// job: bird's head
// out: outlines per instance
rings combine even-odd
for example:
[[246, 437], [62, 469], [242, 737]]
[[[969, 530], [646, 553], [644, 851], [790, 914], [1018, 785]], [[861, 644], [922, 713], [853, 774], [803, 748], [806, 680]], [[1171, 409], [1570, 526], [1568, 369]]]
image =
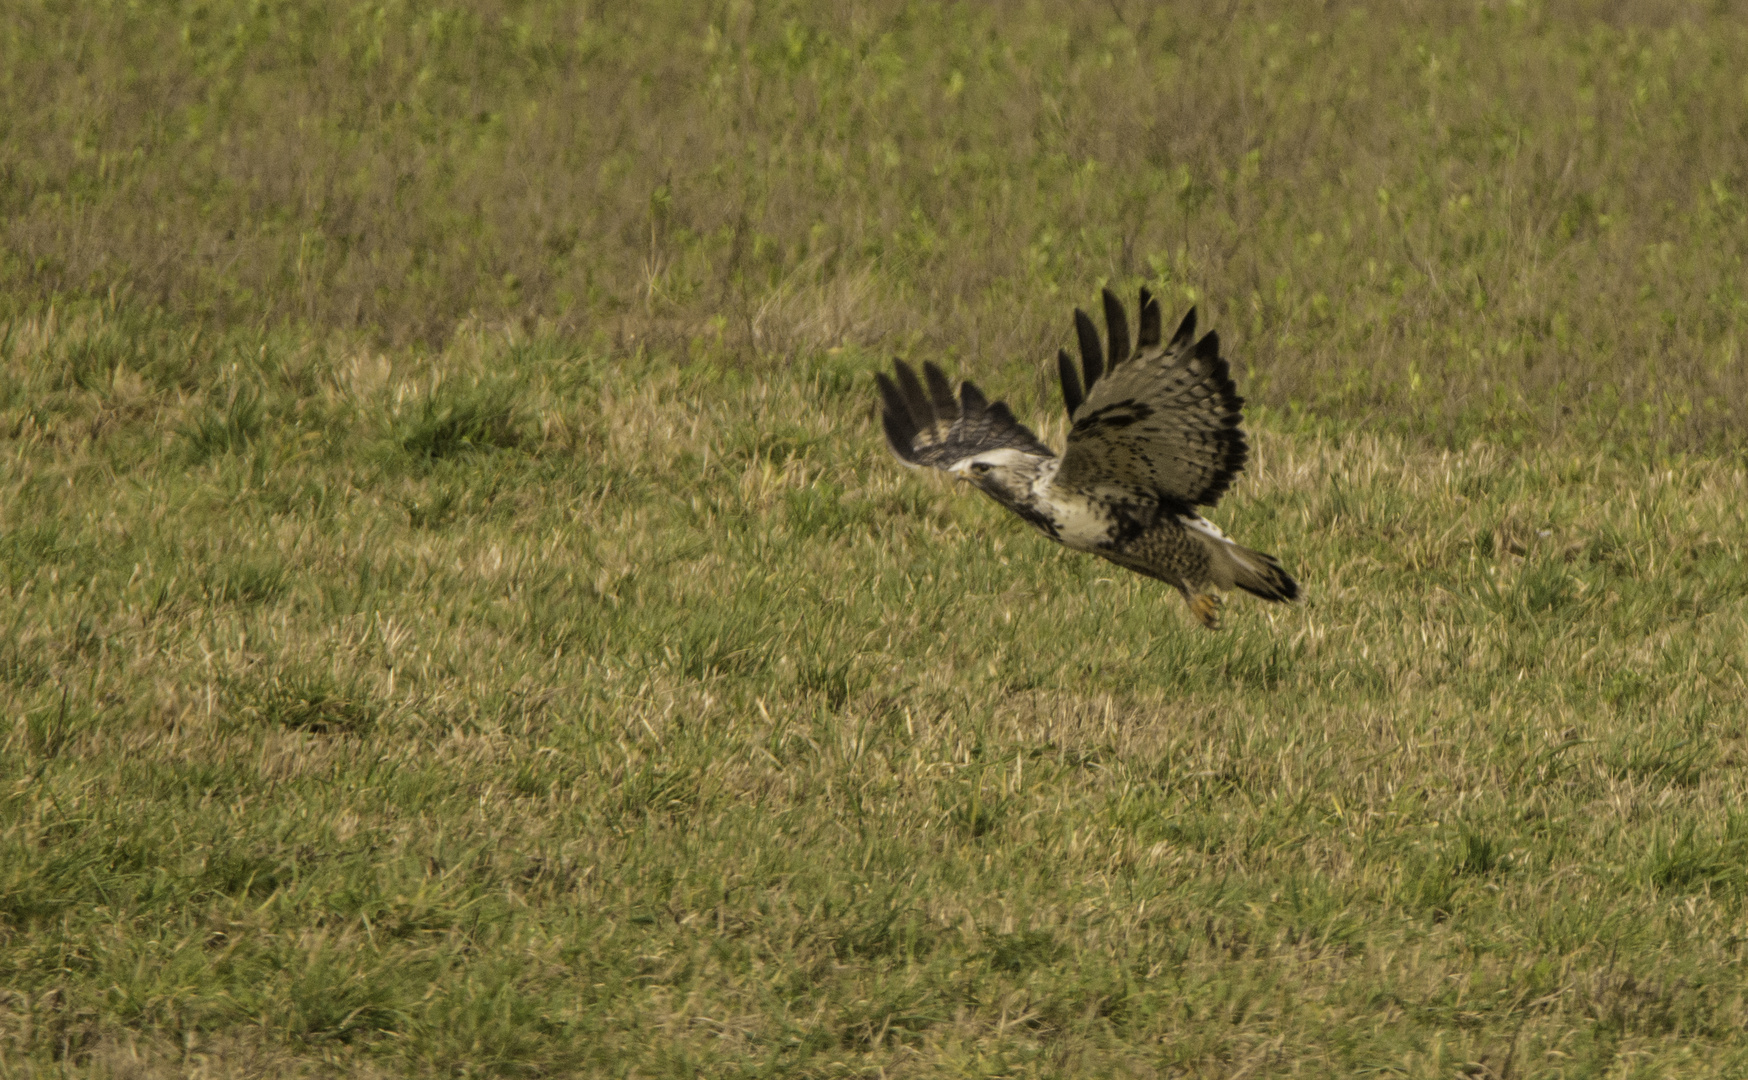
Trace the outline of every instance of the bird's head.
[[1028, 499], [1041, 465], [1047, 459], [1012, 448], [1003, 448], [984, 452], [958, 460], [946, 470], [957, 479], [971, 483], [1006, 503]]

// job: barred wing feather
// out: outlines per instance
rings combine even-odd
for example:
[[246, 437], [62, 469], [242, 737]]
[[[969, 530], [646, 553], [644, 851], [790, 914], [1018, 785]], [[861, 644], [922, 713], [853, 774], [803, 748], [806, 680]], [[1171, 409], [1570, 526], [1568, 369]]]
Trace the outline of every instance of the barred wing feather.
[[962, 382], [956, 399], [944, 374], [933, 363], [925, 363], [921, 382], [907, 363], [895, 361], [895, 379], [876, 373], [882, 400], [882, 423], [890, 447], [901, 460], [913, 467], [947, 468], [957, 461], [991, 450], [1009, 448], [1049, 459], [1056, 455], [1015, 418], [1004, 402], [990, 402], [971, 382]]
[[1086, 382], [1082, 387], [1065, 352], [1059, 358], [1059, 369], [1072, 423], [1057, 483], [1070, 490], [1189, 505], [1214, 505], [1242, 469], [1249, 451], [1240, 425], [1242, 403], [1214, 332], [1195, 340], [1196, 313], [1192, 307], [1170, 342], [1162, 344], [1158, 302], [1143, 288], [1140, 332], [1132, 351], [1129, 346], [1127, 320], [1121, 303], [1106, 289], [1104, 303], [1112, 356], [1105, 358], [1090, 317], [1077, 309], [1076, 320]]

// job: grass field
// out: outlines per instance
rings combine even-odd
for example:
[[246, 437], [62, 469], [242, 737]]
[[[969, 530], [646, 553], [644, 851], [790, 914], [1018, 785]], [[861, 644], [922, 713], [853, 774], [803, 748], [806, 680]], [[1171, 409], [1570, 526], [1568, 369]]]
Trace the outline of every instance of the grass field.
[[[1180, 13], [1136, 4], [756, 9], [282, 5], [225, 1], [164, 7], [23, 4], [0, 32], [0, 1077], [205, 1075], [1726, 1077], [1748, 1074], [1748, 579], [1741, 363], [1748, 25], [1726, 5], [1267, 6]], [[995, 506], [893, 462], [873, 420], [872, 372], [895, 351], [970, 375], [1061, 445], [1050, 358], [1102, 283], [1151, 286], [1220, 329], [1251, 403], [1252, 466], [1212, 518], [1297, 573], [1310, 599], [1290, 608], [1234, 598], [1220, 634], [1199, 630], [1171, 590], [1053, 547]]]

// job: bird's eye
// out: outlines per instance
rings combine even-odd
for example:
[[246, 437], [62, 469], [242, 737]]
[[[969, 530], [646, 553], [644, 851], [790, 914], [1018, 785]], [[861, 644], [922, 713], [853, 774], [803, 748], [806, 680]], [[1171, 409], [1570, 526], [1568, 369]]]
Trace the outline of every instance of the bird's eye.
[[971, 471], [977, 474], [983, 474], [989, 472], [993, 466], [989, 463], [983, 462], [977, 462], [972, 464]]

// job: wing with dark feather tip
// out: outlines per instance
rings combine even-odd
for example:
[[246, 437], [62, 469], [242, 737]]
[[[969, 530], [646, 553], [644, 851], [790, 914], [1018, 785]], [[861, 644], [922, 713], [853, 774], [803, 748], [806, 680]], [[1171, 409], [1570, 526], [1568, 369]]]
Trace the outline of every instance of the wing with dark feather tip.
[[1049, 459], [1056, 455], [1019, 422], [1003, 402], [989, 402], [971, 382], [961, 383], [957, 401], [945, 376], [933, 363], [924, 363], [922, 382], [905, 362], [895, 359], [896, 380], [878, 372], [876, 376], [882, 399], [882, 420], [887, 439], [894, 453], [909, 466], [945, 468], [960, 460], [989, 450], [1009, 448]]
[[1213, 505], [1241, 471], [1249, 451], [1240, 425], [1242, 403], [1214, 332], [1195, 340], [1196, 311], [1192, 308], [1169, 343], [1163, 343], [1158, 302], [1142, 288], [1140, 334], [1131, 351], [1126, 314], [1120, 301], [1107, 289], [1103, 297], [1111, 354], [1106, 358], [1091, 319], [1077, 308], [1075, 316], [1085, 382], [1083, 387], [1066, 352], [1059, 354], [1059, 372], [1072, 423], [1057, 483], [1069, 489], [1107, 492], [1195, 505]]

